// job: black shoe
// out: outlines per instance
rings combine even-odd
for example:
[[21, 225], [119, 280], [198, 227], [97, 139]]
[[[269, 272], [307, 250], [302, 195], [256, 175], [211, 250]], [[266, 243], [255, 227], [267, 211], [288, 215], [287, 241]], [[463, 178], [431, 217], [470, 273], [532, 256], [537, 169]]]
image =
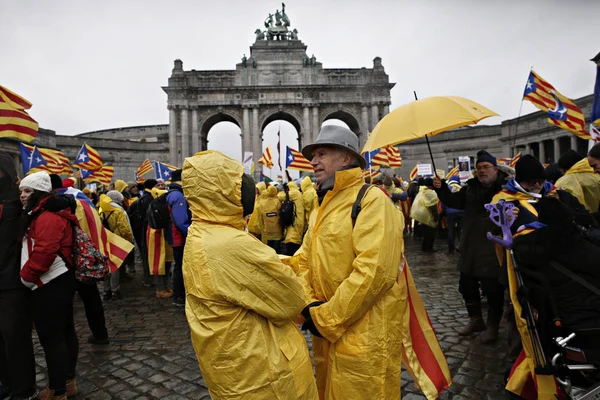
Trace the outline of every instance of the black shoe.
[[106, 338], [101, 339], [97, 338], [92, 334], [90, 334], [87, 341], [88, 343], [98, 345], [105, 345], [109, 344], [109, 340], [108, 337]]
[[106, 301], [111, 299], [113, 295], [112, 292], [113, 291], [108, 290], [110, 291], [105, 292], [103, 296], [103, 299]]
[[184, 307], [185, 305], [185, 299], [183, 298], [177, 297], [172, 303], [174, 306], [179, 307]]

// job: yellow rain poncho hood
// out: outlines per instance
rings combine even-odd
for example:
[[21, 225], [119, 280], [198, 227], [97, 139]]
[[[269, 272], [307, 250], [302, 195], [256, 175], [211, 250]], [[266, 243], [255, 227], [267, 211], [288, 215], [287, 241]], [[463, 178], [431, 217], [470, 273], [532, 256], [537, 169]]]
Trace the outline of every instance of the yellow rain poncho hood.
[[265, 182], [259, 182], [256, 186], [258, 193], [256, 197], [255, 204], [254, 212], [252, 214], [248, 223], [248, 231], [253, 234], [260, 234], [259, 219], [257, 211], [261, 202], [265, 198], [266, 192], [266, 186]]
[[312, 180], [307, 176], [302, 179], [301, 184], [302, 195], [304, 207], [304, 212], [305, 216], [304, 221], [304, 230], [308, 229], [308, 223], [311, 215], [313, 211], [317, 209], [318, 205], [317, 195]]
[[[287, 184], [289, 191], [289, 198], [294, 203], [295, 209], [295, 216], [293, 224], [285, 229], [285, 233], [283, 241], [285, 243], [292, 243], [301, 244], [305, 230], [304, 228], [305, 222], [305, 211], [303, 198], [295, 182], [290, 182]], [[284, 194], [284, 200], [285, 198], [285, 192]]]
[[117, 180], [114, 185], [115, 189], [116, 190], [121, 193], [124, 192], [122, 191], [128, 187], [128, 186], [126, 182], [122, 180]]
[[186, 291], [186, 315], [190, 328], [192, 341], [204, 379], [214, 400], [246, 399], [259, 400], [286, 399], [316, 400], [318, 397], [310, 358], [304, 337], [292, 320], [304, 307], [304, 293], [291, 268], [283, 265], [273, 250], [245, 232], [241, 194], [243, 168], [240, 163], [216, 151], [204, 151], [186, 159], [183, 166], [182, 186], [192, 214], [192, 223], [189, 229], [183, 259], [183, 272]]
[[564, 190], [575, 196], [584, 207], [590, 212], [594, 213], [598, 211], [600, 199], [600, 175], [594, 173], [593, 169], [589, 164], [587, 158], [583, 158], [569, 169], [556, 183], [556, 187]]

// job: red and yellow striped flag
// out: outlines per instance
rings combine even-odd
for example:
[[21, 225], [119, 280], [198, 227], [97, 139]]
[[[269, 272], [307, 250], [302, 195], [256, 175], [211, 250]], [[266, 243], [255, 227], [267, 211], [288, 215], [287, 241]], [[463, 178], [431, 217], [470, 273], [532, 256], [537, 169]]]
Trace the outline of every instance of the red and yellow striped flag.
[[141, 165], [137, 168], [136, 173], [138, 178], [149, 172], [153, 170], [153, 169], [152, 165], [148, 159], [145, 159]]
[[409, 175], [409, 178], [411, 181], [415, 179], [418, 175], [418, 162], [413, 169], [411, 171]]
[[451, 376], [447, 362], [440, 346], [424, 305], [418, 292], [408, 265], [404, 259], [404, 267], [397, 280], [402, 291], [406, 291], [407, 303], [403, 318], [404, 324], [403, 351], [403, 365], [413, 378], [415, 382], [428, 399], [436, 399], [440, 392], [451, 385]]
[[585, 128], [585, 118], [580, 108], [570, 99], [564, 96], [560, 93], [550, 84], [531, 69], [524, 93], [523, 99], [528, 100], [539, 109], [548, 113], [548, 121], [558, 127], [569, 131], [581, 138], [587, 140], [592, 139], [589, 133]]
[[386, 148], [387, 152], [388, 162], [390, 168], [401, 168], [402, 166], [402, 158], [400, 154], [400, 150], [394, 146], [390, 146]]
[[507, 164], [509, 167], [514, 168], [516, 167], [516, 163], [518, 162], [521, 157], [521, 153], [518, 153], [515, 157], [510, 160]]
[[0, 85], [0, 138], [7, 137], [15, 138], [22, 141], [32, 142], [38, 134], [39, 124], [25, 111], [31, 108], [32, 104], [22, 97]]
[[[45, 171], [52, 174], [73, 174], [73, 170], [71, 167], [69, 159], [60, 151], [52, 149], [37, 147], [38, 150], [47, 163], [46, 165], [41, 165], [30, 170], [28, 173], [31, 173], [41, 171]], [[20, 144], [30, 152], [32, 152], [35, 146], [33, 146], [22, 143]]]
[[98, 182], [104, 185], [109, 185], [112, 179], [114, 172], [114, 166], [110, 166], [104, 165], [100, 170], [94, 171], [88, 171], [88, 175], [82, 172], [80, 176], [85, 183]]
[[458, 170], [459, 166], [457, 165], [448, 172], [446, 176], [446, 179], [449, 179], [454, 176], [459, 176], [459, 172]]
[[309, 172], [313, 172], [313, 169], [309, 161], [297, 150], [293, 149], [288, 146], [287, 148], [286, 165], [286, 169], [291, 169]]
[[97, 171], [101, 169], [103, 165], [102, 160], [98, 152], [89, 145], [83, 144], [81, 148], [73, 165], [77, 166], [79, 168], [91, 171]]
[[261, 157], [257, 162], [265, 166], [270, 169], [274, 167], [273, 160], [270, 145], [268, 145]]
[[134, 247], [133, 244], [110, 231], [106, 229], [103, 225], [96, 209], [87, 201], [79, 199], [75, 197], [77, 205], [76, 214], [80, 227], [89, 235], [91, 239], [101, 252], [104, 255], [109, 257], [109, 266], [110, 272], [115, 272], [123, 263], [125, 259]]

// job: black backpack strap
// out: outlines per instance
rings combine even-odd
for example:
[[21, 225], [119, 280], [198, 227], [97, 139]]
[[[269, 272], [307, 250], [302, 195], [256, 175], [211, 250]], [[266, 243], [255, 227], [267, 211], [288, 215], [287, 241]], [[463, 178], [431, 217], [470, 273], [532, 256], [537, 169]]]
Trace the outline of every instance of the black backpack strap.
[[357, 218], [361, 210], [361, 203], [363, 199], [367, 192], [373, 185], [369, 184], [364, 184], [359, 191], [359, 192], [355, 201], [352, 207], [351, 215], [352, 221], [352, 226], [354, 227]]
[[600, 289], [596, 287], [582, 278], [555, 261], [550, 261], [550, 265], [556, 270], [567, 276], [576, 282], [583, 286], [589, 290], [593, 293], [600, 296]]

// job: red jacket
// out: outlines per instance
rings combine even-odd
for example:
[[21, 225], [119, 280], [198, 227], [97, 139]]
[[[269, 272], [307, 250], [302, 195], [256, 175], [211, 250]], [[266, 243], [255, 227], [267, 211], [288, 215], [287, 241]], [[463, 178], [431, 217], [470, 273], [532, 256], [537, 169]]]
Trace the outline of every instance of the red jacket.
[[77, 218], [69, 208], [54, 212], [44, 210], [45, 198], [33, 212], [43, 210], [33, 221], [23, 240], [20, 276], [24, 284], [32, 289], [39, 287], [67, 271], [69, 267], [63, 262], [64, 257], [72, 266], [73, 230], [70, 221], [77, 222]]

